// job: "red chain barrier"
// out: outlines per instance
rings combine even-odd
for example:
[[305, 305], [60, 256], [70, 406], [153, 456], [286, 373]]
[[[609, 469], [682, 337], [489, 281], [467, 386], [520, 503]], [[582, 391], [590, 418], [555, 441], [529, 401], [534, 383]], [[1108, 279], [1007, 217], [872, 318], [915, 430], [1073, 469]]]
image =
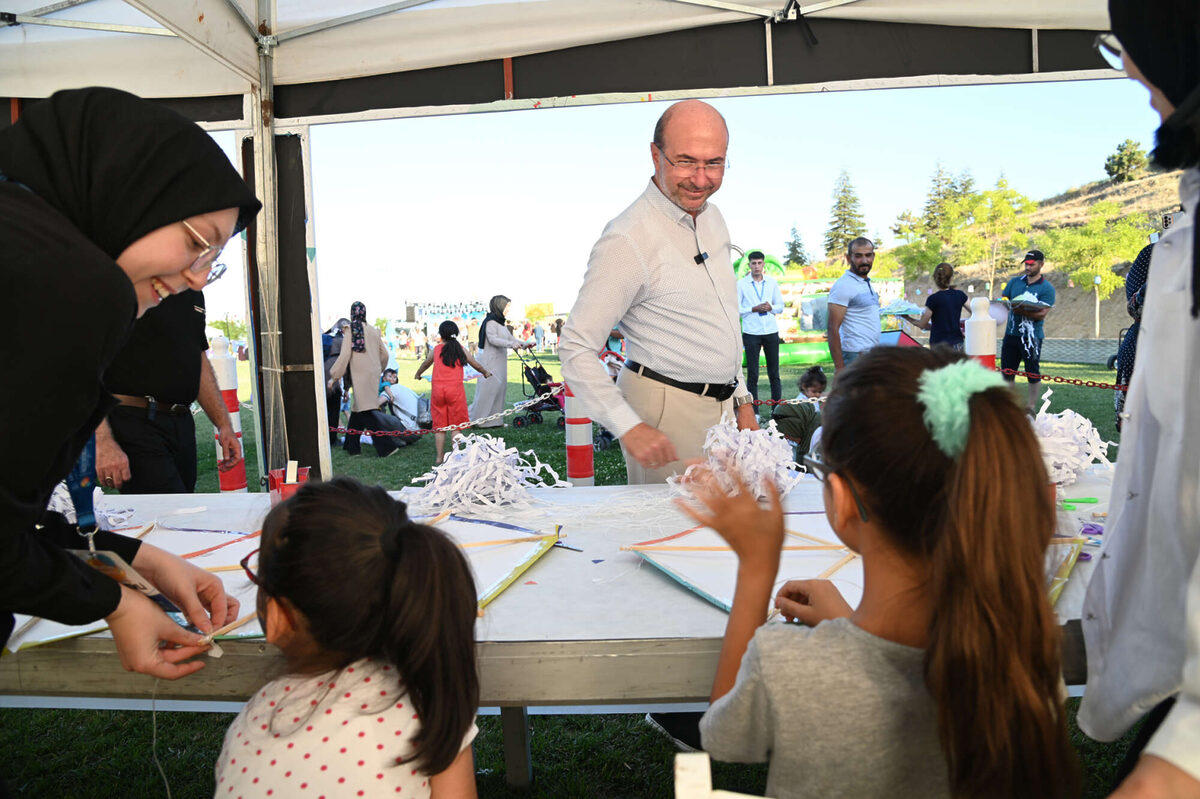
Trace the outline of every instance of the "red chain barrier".
[[[1122, 384], [1112, 384], [1088, 380], [1084, 380], [1060, 376], [1032, 373], [1011, 369], [996, 369], [1006, 375], [1027, 377], [1060, 384], [1068, 384], [1092, 388], [1123, 391], [1127, 392], [1130, 386]], [[752, 405], [759, 406], [764, 405], [771, 406], [787, 404], [795, 404], [796, 400], [754, 400]]]
[[1020, 376], [1058, 383], [1062, 383], [1094, 388], [1124, 391], [1128, 392], [1129, 386], [1077, 379], [1051, 375], [1031, 373], [1010, 369], [999, 369], [1003, 374], [1011, 376]]

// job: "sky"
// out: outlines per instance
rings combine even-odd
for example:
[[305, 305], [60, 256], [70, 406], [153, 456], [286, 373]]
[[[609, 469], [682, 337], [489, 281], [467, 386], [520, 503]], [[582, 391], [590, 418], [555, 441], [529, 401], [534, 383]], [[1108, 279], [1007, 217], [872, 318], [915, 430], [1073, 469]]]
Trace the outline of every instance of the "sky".
[[[371, 318], [402, 316], [405, 302], [483, 300], [502, 292], [519, 305], [550, 302], [562, 313], [570, 308], [582, 280], [590, 250], [606, 223], [639, 197], [652, 173], [649, 146], [654, 123], [668, 104], [644, 103], [547, 109], [322, 125], [310, 129], [320, 319], [327, 325], [362, 299]], [[793, 224], [809, 252], [820, 256], [837, 174], [845, 168], [858, 194], [869, 234], [882, 234], [885, 247], [896, 243], [890, 228], [901, 211], [920, 210], [937, 164], [954, 174], [969, 170], [979, 188], [990, 187], [1003, 175], [1016, 190], [1038, 200], [1105, 177], [1103, 161], [1128, 137], [1151, 149], [1158, 120], [1142, 87], [1126, 79], [1075, 82], [902, 89], [713, 99], [730, 127], [729, 165], [722, 188], [711, 200], [723, 211], [734, 244], [782, 256]], [[244, 277], [232, 247], [224, 255], [231, 272], [206, 292], [210, 319], [245, 316]], [[212, 135], [230, 153], [235, 143], [232, 132]]]

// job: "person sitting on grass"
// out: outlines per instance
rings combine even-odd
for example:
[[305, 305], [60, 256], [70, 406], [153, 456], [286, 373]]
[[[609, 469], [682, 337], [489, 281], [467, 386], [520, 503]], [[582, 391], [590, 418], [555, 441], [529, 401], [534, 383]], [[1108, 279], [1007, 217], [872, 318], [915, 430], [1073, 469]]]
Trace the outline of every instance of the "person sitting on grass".
[[457, 545], [439, 530], [408, 519], [405, 503], [392, 499], [384, 489], [339, 476], [325, 483], [306, 482], [293, 497], [273, 508], [264, 521], [260, 548], [241, 563], [258, 587], [258, 613], [266, 638], [284, 652], [287, 672], [255, 693], [228, 729], [216, 767], [218, 796], [475, 797], [471, 743], [477, 732], [474, 721], [480, 694], [473, 639], [478, 600], [469, 564]]
[[[814, 433], [820, 429], [821, 421], [819, 406], [815, 403], [808, 403], [776, 405], [770, 418], [776, 422], [779, 431], [793, 443], [794, 457], [797, 461], [810, 451]], [[814, 365], [804, 372], [798, 380], [798, 399], [806, 398], [813, 399], [820, 397], [825, 392], [827, 385], [827, 378], [819, 365]]]
[[[445, 455], [445, 434], [441, 428], [465, 423], [469, 421], [463, 378], [463, 365], [468, 364], [487, 379], [493, 375], [464, 349], [458, 340], [459, 328], [453, 321], [447, 320], [441, 323], [438, 330], [441, 341], [429, 354], [413, 376], [418, 380], [429, 367], [433, 365], [431, 404], [432, 421], [434, 429], [439, 431], [434, 433], [436, 452], [435, 466], [442, 465]], [[454, 437], [460, 435], [456, 430]]]
[[780, 589], [774, 604], [792, 624], [763, 625], [780, 565], [784, 528], [779, 495], [772, 485], [765, 486], [770, 508], [764, 510], [746, 487], [728, 497], [711, 480], [695, 486], [701, 509], [679, 502], [694, 520], [718, 530], [738, 556], [737, 586], [712, 689], [712, 705], [701, 721], [702, 745], [717, 761], [770, 762], [766, 794], [775, 797], [1052, 797], [1077, 796], [1077, 770], [1068, 736], [1061, 678], [1060, 631], [1047, 595], [1043, 557], [1055, 527], [1055, 510], [1036, 437], [1000, 376], [948, 349], [888, 348], [865, 353], [840, 376], [826, 403], [821, 458], [805, 460], [822, 481], [826, 517], [839, 538], [862, 557], [864, 580], [861, 603], [852, 609], [829, 580], [790, 580]]

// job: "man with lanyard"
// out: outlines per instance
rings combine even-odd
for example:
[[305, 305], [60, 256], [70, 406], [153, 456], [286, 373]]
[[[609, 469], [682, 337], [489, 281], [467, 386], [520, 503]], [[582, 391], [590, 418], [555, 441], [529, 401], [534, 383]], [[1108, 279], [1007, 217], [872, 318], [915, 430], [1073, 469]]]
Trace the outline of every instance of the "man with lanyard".
[[[758, 428], [751, 397], [740, 377], [742, 346], [728, 231], [719, 210], [706, 201], [720, 188], [726, 166], [728, 132], [723, 117], [707, 103], [689, 99], [670, 106], [657, 123], [650, 148], [654, 174], [641, 197], [608, 224], [592, 250], [582, 289], [562, 331], [559, 349], [564, 378], [589, 415], [620, 439], [630, 484], [662, 483], [673, 472], [683, 472], [683, 460], [701, 457], [705, 432], [726, 414], [735, 414], [740, 428]], [[597, 356], [615, 326], [625, 335], [627, 361], [614, 386]]]
[[[1023, 360], [1027, 373], [1040, 375], [1040, 352], [1044, 336], [1044, 321], [1055, 301], [1055, 288], [1041, 273], [1044, 262], [1043, 253], [1037, 249], [1026, 253], [1024, 260], [1024, 274], [1012, 278], [1005, 287], [1001, 296], [1014, 301], [1031, 294], [1034, 299], [1011, 306], [1001, 350], [1001, 369], [1017, 370]], [[1031, 412], [1035, 409], [1041, 376], [1028, 378], [1028, 395], [1027, 410]], [[1005, 381], [1015, 382], [1015, 375], [1003, 374]]]
[[848, 270], [832, 285], [828, 299], [828, 343], [835, 370], [839, 372], [864, 352], [878, 345], [880, 340], [880, 300], [869, 279], [875, 255], [873, 241], [860, 236], [849, 243], [846, 255]]
[[754, 399], [758, 399], [759, 349], [765, 354], [772, 401], [778, 402], [783, 394], [779, 373], [779, 346], [778, 323], [775, 316], [783, 311], [784, 306], [782, 294], [776, 279], [764, 275], [765, 259], [762, 251], [748, 252], [749, 274], [738, 281], [738, 300], [742, 329], [742, 338], [745, 349], [748, 387]]
[[242, 448], [217, 385], [214, 369], [203, 353], [207, 350], [204, 297], [201, 291], [189, 290], [168, 297], [137, 321], [126, 344], [105, 373], [104, 384], [119, 402], [96, 430], [96, 469], [101, 485], [132, 494], [194, 492], [197, 473], [195, 428], [190, 405], [196, 399], [214, 425], [223, 456], [217, 464], [222, 472], [234, 467], [242, 457]]

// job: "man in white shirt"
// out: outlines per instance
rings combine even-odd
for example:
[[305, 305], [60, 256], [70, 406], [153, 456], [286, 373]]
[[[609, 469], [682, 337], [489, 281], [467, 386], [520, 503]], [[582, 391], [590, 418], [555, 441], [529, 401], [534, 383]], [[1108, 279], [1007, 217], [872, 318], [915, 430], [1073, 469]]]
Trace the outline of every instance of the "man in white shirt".
[[776, 316], [783, 311], [784, 305], [779, 285], [775, 279], [764, 274], [765, 260], [762, 251], [752, 251], [747, 254], [750, 273], [738, 281], [738, 301], [742, 327], [742, 338], [745, 352], [748, 388], [756, 401], [758, 397], [759, 353], [761, 349], [765, 356], [772, 400], [777, 402], [783, 397], [779, 372], [779, 336]]
[[869, 277], [875, 255], [873, 241], [860, 236], [849, 243], [846, 256], [848, 271], [833, 284], [828, 297], [828, 344], [836, 371], [840, 371], [861, 354], [880, 343], [880, 302], [878, 294], [871, 285]]
[[[583, 285], [562, 332], [559, 349], [564, 378], [589, 415], [620, 439], [626, 462], [628, 484], [656, 483], [685, 468], [684, 460], [701, 457], [705, 431], [735, 409], [739, 427], [758, 428], [751, 396], [740, 377], [742, 347], [735, 282], [730, 259], [730, 237], [721, 213], [707, 199], [720, 188], [725, 171], [728, 133], [724, 120], [712, 106], [694, 99], [673, 104], [659, 119], [650, 148], [654, 174], [641, 197], [608, 224], [592, 250]], [[614, 386], [598, 356], [614, 326], [625, 335], [627, 362]]]

